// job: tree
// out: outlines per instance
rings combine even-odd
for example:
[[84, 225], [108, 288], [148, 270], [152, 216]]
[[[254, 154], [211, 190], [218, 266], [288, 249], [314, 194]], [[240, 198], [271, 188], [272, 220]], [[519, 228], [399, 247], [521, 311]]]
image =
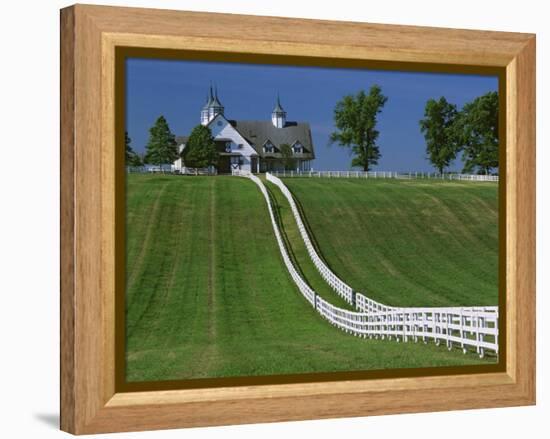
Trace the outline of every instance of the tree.
[[381, 155], [376, 142], [380, 132], [376, 130], [377, 116], [381, 111], [388, 98], [382, 94], [381, 89], [378, 85], [374, 85], [370, 88], [368, 96], [362, 89], [356, 96], [348, 95], [338, 102], [334, 111], [335, 126], [339, 131], [331, 133], [330, 143], [337, 142], [340, 146], [350, 148], [355, 155], [350, 165], [362, 167], [364, 171], [369, 171], [371, 166], [377, 164]]
[[137, 167], [142, 166], [142, 161], [138, 154], [132, 149], [131, 144], [131, 139], [129, 136], [127, 131], [125, 131], [125, 160], [127, 166]]
[[210, 166], [218, 167], [219, 153], [217, 150], [211, 130], [207, 126], [197, 125], [192, 131], [182, 154], [183, 160], [186, 166], [193, 168], [204, 168]]
[[455, 134], [458, 144], [463, 151], [462, 159], [465, 162], [463, 172], [468, 173], [475, 172], [488, 174], [494, 169], [498, 169], [499, 164], [498, 113], [498, 96], [497, 92], [489, 92], [464, 105], [458, 117], [454, 128]]
[[433, 166], [442, 174], [445, 168], [447, 168], [456, 157], [458, 150], [455, 137], [454, 125], [457, 115], [457, 109], [455, 105], [448, 102], [443, 96], [439, 100], [429, 99], [426, 103], [424, 115], [424, 119], [419, 122], [421, 131], [424, 135], [426, 142], [426, 151], [429, 159]]
[[146, 149], [145, 162], [161, 166], [165, 164], [174, 162], [179, 156], [175, 139], [175, 137], [171, 132], [167, 122], [164, 116], [160, 116], [155, 123], [150, 129], [150, 134]]
[[292, 170], [294, 169], [296, 165], [296, 161], [293, 156], [293, 152], [291, 147], [288, 143], [284, 143], [280, 145], [280, 150], [282, 159], [282, 163], [285, 170]]

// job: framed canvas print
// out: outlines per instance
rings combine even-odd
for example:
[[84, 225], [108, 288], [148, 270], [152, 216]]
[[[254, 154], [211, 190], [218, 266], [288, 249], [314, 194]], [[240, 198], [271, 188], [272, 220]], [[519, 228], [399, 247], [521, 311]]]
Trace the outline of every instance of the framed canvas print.
[[535, 389], [535, 36], [523, 34], [78, 5], [61, 10], [61, 429], [76, 434], [534, 404]]

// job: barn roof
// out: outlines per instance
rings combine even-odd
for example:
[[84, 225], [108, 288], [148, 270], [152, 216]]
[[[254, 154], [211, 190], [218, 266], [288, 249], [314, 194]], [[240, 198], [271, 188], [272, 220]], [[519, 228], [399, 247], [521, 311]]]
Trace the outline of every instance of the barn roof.
[[304, 147], [304, 152], [301, 157], [307, 159], [313, 159], [315, 156], [310, 127], [309, 123], [301, 122], [287, 122], [283, 128], [278, 128], [273, 125], [271, 121], [259, 120], [230, 120], [231, 125], [235, 127], [239, 132], [251, 144], [258, 154], [264, 156], [263, 145], [269, 140], [278, 150], [281, 144], [287, 144], [292, 145], [298, 141]]

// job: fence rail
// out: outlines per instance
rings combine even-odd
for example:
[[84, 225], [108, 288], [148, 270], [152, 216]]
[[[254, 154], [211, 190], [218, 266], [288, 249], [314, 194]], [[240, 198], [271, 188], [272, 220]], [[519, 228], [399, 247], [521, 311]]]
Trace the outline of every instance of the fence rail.
[[270, 174], [280, 177], [306, 177], [329, 178], [351, 178], [364, 179], [368, 178], [413, 179], [457, 180], [462, 181], [495, 182], [499, 181], [498, 175], [456, 174], [458, 173], [441, 173], [411, 172], [375, 171], [284, 171], [274, 171]]
[[261, 180], [254, 176], [249, 175], [260, 187], [266, 198], [272, 217], [272, 222], [283, 257], [292, 276], [302, 293], [321, 315], [337, 327], [355, 335], [366, 337], [379, 337], [407, 341], [411, 339], [416, 342], [420, 338], [425, 342], [432, 338], [438, 345], [443, 341], [450, 350], [457, 343], [466, 352], [468, 347], [473, 347], [482, 358], [486, 349], [493, 351], [498, 355], [498, 307], [393, 307], [377, 302], [354, 290], [330, 270], [314, 248], [292, 194], [281, 180], [268, 172], [265, 177], [280, 189], [290, 205], [295, 220], [311, 260], [321, 275], [334, 291], [355, 307], [357, 311], [350, 311], [336, 307], [317, 295], [298, 274], [288, 256], [272, 213], [270, 198]]
[[277, 186], [278, 186], [289, 203], [295, 220], [309, 255], [315, 266], [325, 281], [345, 300], [352, 305], [354, 301], [353, 288], [347, 284], [338, 277], [325, 263], [319, 255], [312, 243], [292, 195], [284, 183], [278, 178], [269, 173], [266, 173], [266, 179]]
[[126, 166], [126, 173], [138, 174], [142, 174], [161, 173], [166, 174], [189, 175], [217, 175], [217, 172], [215, 168], [193, 168], [185, 167], [180, 169], [176, 169], [173, 165], [169, 165], [155, 166], [150, 165], [146, 166]]

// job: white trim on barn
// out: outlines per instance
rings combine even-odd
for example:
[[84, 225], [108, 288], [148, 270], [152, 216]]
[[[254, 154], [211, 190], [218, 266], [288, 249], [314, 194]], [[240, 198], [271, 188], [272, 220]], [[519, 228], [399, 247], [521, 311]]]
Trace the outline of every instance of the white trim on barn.
[[247, 172], [257, 172], [257, 169], [252, 169], [253, 158], [259, 156], [249, 143], [229, 122], [222, 114], [217, 114], [208, 124], [209, 127], [215, 140], [224, 140], [227, 142], [226, 147], [226, 153], [231, 154], [231, 171], [235, 170], [239, 170]]

